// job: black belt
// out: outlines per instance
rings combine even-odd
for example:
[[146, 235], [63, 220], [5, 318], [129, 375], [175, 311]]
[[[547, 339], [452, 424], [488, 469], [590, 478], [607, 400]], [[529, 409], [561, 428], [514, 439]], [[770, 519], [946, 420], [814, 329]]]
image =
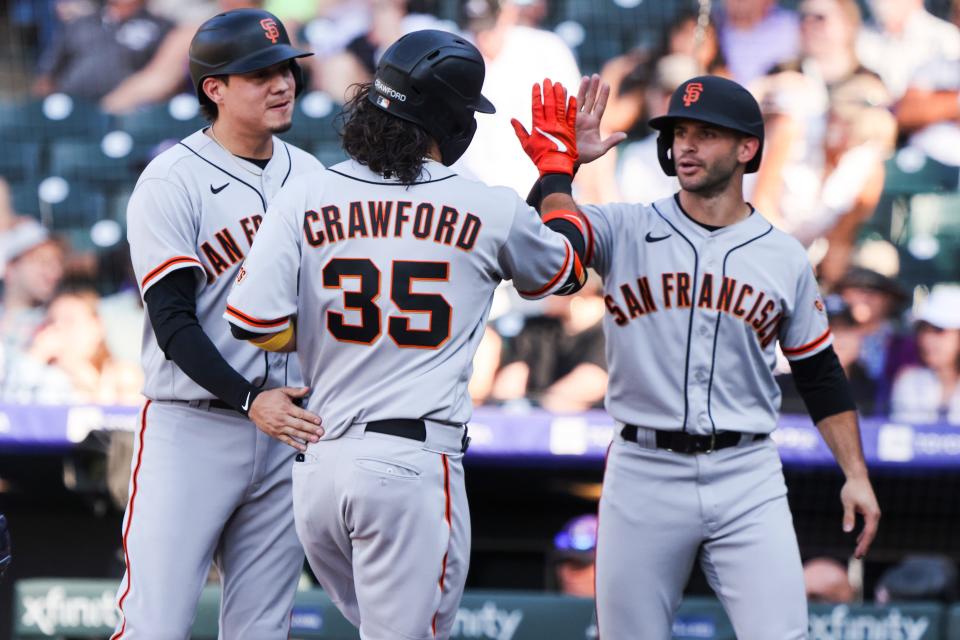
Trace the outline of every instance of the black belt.
[[236, 408], [225, 402], [221, 400], [217, 399], [209, 400], [209, 407], [217, 409], [234, 411], [240, 413]]
[[[751, 436], [750, 441], [755, 442], [766, 439], [769, 434], [745, 434], [734, 431], [724, 431], [711, 435], [702, 435], [681, 431], [669, 431], [655, 430], [655, 443], [657, 448], [685, 454], [706, 453], [739, 445], [744, 435]], [[638, 426], [627, 423], [621, 430], [621, 435], [625, 441], [638, 443]]]
[[[389, 419], [367, 422], [365, 428], [365, 432], [373, 432], [396, 436], [418, 441], [425, 442], [427, 435], [425, 422], [420, 419]], [[462, 452], [466, 452], [469, 445], [470, 439], [466, 434], [466, 429], [464, 429], [464, 435], [462, 441]]]

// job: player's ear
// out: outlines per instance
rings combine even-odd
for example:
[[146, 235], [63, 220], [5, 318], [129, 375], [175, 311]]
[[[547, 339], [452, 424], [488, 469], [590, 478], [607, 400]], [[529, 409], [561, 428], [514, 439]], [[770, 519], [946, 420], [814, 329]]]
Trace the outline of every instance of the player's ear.
[[759, 151], [760, 142], [758, 138], [754, 137], [742, 137], [738, 149], [738, 161], [742, 163], [749, 163]]
[[223, 91], [227, 83], [225, 78], [217, 76], [208, 76], [201, 82], [201, 88], [206, 96], [215, 104], [220, 105], [224, 102]]

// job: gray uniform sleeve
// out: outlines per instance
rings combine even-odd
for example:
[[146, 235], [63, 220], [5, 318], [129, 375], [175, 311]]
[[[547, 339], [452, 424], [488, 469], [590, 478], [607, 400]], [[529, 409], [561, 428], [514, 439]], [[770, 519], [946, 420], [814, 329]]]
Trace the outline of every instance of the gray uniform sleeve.
[[779, 338], [782, 351], [789, 361], [794, 361], [810, 357], [832, 345], [832, 336], [829, 329], [827, 316], [812, 268], [806, 264], [800, 269], [793, 309], [780, 326]]
[[542, 298], [557, 292], [565, 283], [572, 270], [578, 268], [579, 263], [569, 242], [565, 237], [544, 225], [536, 211], [518, 197], [512, 223], [498, 257], [501, 273], [504, 279], [512, 279], [514, 286], [522, 297], [529, 299]]
[[269, 207], [247, 257], [239, 271], [228, 298], [224, 318], [234, 325], [250, 332], [262, 334], [276, 333], [285, 329], [297, 311], [299, 269], [301, 264], [302, 220], [304, 209], [304, 183], [299, 181], [284, 188]]
[[127, 230], [133, 266], [142, 295], [155, 283], [168, 273], [181, 268], [197, 268], [198, 287], [206, 282], [206, 272], [197, 254], [198, 214], [187, 193], [183, 188], [167, 180], [155, 178], [141, 180], [134, 191], [127, 206]]
[[618, 223], [622, 217], [622, 213], [618, 205], [585, 205], [580, 208], [587, 222], [586, 255], [586, 266], [594, 269], [601, 277], [605, 277], [610, 269], [614, 233], [624, 226]]

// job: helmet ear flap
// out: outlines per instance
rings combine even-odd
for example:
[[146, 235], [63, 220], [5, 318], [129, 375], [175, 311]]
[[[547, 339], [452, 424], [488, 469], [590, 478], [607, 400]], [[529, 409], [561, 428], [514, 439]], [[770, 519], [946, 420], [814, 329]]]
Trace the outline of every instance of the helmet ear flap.
[[673, 136], [672, 131], [661, 131], [658, 136], [657, 141], [658, 159], [661, 167], [667, 176], [676, 176], [676, 169], [674, 160], [672, 157], [672, 150]]

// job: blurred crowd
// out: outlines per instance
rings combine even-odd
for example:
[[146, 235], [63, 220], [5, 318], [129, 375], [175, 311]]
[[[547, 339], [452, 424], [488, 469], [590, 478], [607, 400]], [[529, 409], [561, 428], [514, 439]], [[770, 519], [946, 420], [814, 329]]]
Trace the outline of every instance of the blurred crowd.
[[[574, 184], [581, 202], [650, 201], [671, 195], [679, 186], [659, 169], [655, 136], [645, 121], [666, 111], [669, 95], [685, 79], [704, 72], [731, 77], [754, 91], [765, 113], [766, 131], [763, 165], [745, 186], [747, 199], [775, 225], [796, 237], [807, 249], [823, 289], [837, 352], [851, 380], [862, 413], [918, 422], [960, 421], [960, 290], [949, 283], [960, 279], [957, 257], [943, 282], [901, 284], [898, 251], [887, 239], [863, 238], [883, 200], [894, 153], [960, 173], [960, 34], [956, 2], [933, 15], [920, 0], [721, 0], [709, 16], [697, 14], [699, 3], [685, 0], [662, 3], [662, 29], [614, 51], [616, 38], [602, 39], [591, 51], [606, 51], [600, 60], [585, 55], [600, 14], [616, 16], [621, 4], [608, 0], [157, 0], [10, 0], [7, 20], [33, 48], [30, 93], [37, 98], [63, 92], [111, 114], [129, 114], [191, 91], [186, 53], [197, 24], [219, 10], [260, 5], [280, 16], [299, 43], [317, 54], [305, 60], [308, 87], [342, 104], [355, 83], [370, 80], [381, 52], [402, 33], [424, 28], [455, 30], [476, 43], [488, 63], [484, 92], [498, 108], [497, 115], [478, 118], [478, 136], [455, 170], [526, 193], [537, 174], [515, 141], [509, 119], [527, 113], [530, 86], [546, 76], [575, 88], [581, 73], [598, 72], [613, 89], [603, 123], [608, 132], [627, 131], [629, 139], [604, 158], [581, 169]], [[0, 189], [0, 238], [4, 265], [0, 328], [0, 401], [137, 403], [138, 399], [137, 335], [142, 310], [118, 243], [109, 257], [74, 253], [61, 237], [14, 210]], [[601, 322], [606, 306], [596, 278], [576, 296], [525, 304], [508, 287], [500, 291], [475, 364], [471, 391], [478, 403], [534, 405], [562, 413], [601, 407], [607, 380]], [[785, 411], [805, 411], [785, 366], [781, 377]], [[103, 268], [112, 270], [104, 288]]]

